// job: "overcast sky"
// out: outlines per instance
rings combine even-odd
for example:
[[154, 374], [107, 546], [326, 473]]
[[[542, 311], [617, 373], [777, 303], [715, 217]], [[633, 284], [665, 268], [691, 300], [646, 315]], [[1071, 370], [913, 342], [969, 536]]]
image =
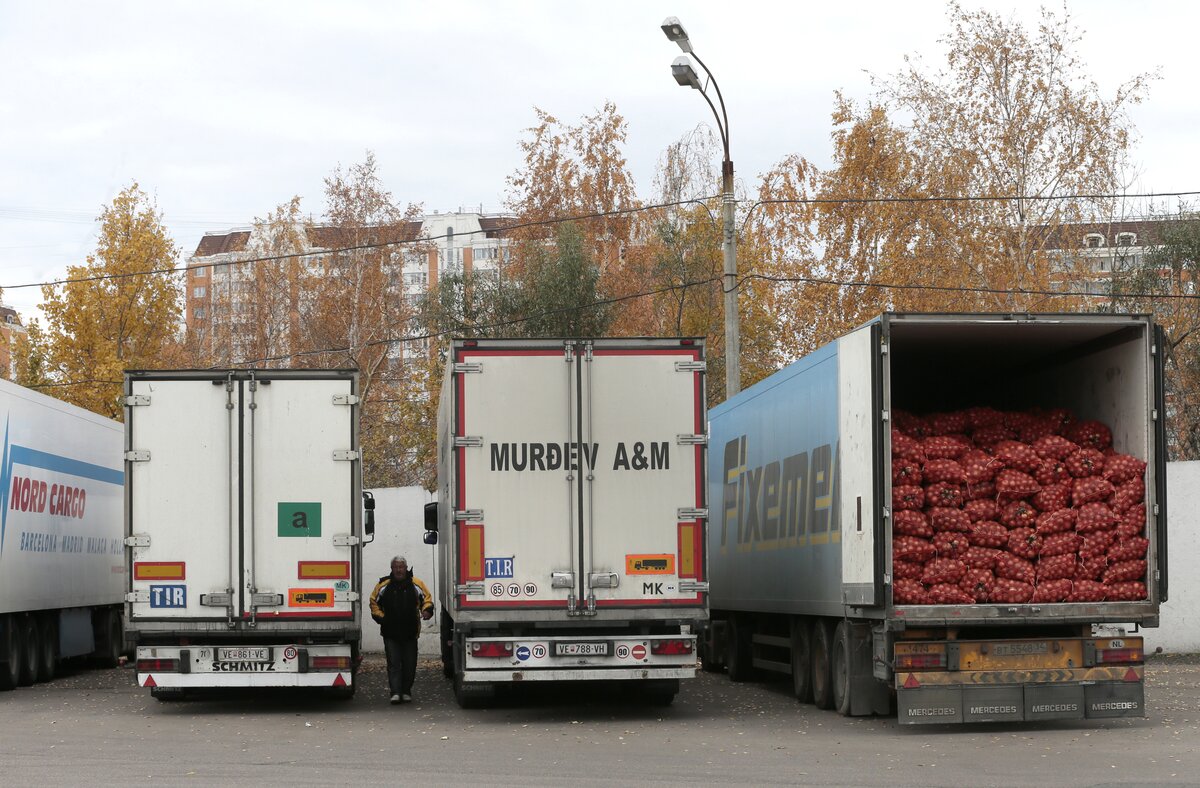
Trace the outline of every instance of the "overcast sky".
[[[641, 194], [649, 195], [656, 161], [664, 147], [711, 116], [700, 95], [675, 85], [668, 66], [680, 52], [658, 29], [665, 16], [680, 16], [698, 53], [716, 74], [728, 104], [734, 165], [747, 185], [787, 154], [799, 153], [824, 166], [830, 159], [830, 110], [835, 89], [859, 100], [870, 96], [869, 73], [898, 71], [906, 54], [919, 54], [932, 66], [944, 62], [938, 39], [947, 29], [944, 3], [925, 0], [902, 2], [601, 2], [217, 2], [0, 2], [0, 283], [6, 302], [27, 317], [36, 315], [41, 291], [11, 286], [57, 278], [94, 249], [96, 213], [134, 179], [153, 194], [185, 259], [203, 233], [247, 224], [296, 194], [314, 216], [322, 211], [322, 179], [336, 166], [360, 162], [368, 148], [376, 153], [383, 179], [399, 203], [421, 202], [427, 210], [503, 209], [505, 179], [521, 163], [517, 143], [537, 107], [572, 121], [611, 99], [628, 121], [627, 158]], [[1200, 159], [1195, 152], [1200, 115], [1196, 42], [1200, 7], [1188, 2], [1075, 1], [1069, 11], [1085, 33], [1081, 53], [1106, 96], [1133, 74], [1162, 69], [1148, 100], [1130, 113], [1140, 134], [1136, 191], [1200, 191]], [[1035, 23], [1038, 3], [965, 1], [966, 8], [983, 7]]]

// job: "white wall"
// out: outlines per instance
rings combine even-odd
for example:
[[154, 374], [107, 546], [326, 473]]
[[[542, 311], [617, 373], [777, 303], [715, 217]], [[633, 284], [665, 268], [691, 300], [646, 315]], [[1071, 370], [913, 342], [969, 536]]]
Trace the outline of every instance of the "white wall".
[[1162, 605], [1160, 628], [1143, 630], [1147, 652], [1160, 646], [1167, 653], [1200, 653], [1200, 574], [1196, 565], [1200, 557], [1200, 461], [1167, 463], [1168, 535], [1168, 601]]
[[390, 560], [397, 555], [405, 556], [416, 577], [423, 581], [434, 596], [436, 614], [431, 621], [423, 623], [422, 636], [419, 641], [420, 653], [429, 655], [438, 653], [436, 632], [441, 608], [437, 595], [435, 547], [423, 544], [423, 506], [434, 499], [434, 495], [419, 487], [372, 489], [376, 502], [376, 523], [375, 540], [363, 549], [363, 650], [367, 652], [382, 652], [383, 645], [378, 626], [370, 617], [367, 600], [378, 579], [390, 573]]

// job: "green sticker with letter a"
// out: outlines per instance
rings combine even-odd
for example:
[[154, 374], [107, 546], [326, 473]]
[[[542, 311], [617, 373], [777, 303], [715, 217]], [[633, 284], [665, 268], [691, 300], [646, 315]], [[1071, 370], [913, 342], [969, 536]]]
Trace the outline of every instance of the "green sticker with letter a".
[[321, 533], [321, 502], [278, 502], [278, 537], [319, 537]]

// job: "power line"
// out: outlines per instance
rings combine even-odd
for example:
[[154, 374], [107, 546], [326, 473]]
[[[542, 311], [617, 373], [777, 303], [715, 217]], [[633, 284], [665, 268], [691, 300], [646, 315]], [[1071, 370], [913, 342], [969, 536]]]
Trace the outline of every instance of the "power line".
[[[1058, 201], [1077, 199], [1132, 199], [1195, 196], [1200, 195], [1200, 191], [1181, 191], [1175, 192], [1132, 194], [1079, 194], [1023, 196], [1019, 195], [933, 196], [911, 197], [836, 198], [797, 198], [757, 201], [750, 206], [742, 225], [744, 230], [755, 208], [766, 205], [813, 204], [935, 203], [966, 202]], [[481, 229], [457, 233], [456, 236], [471, 236], [489, 232], [508, 232], [527, 228], [547, 226], [568, 222], [628, 215], [648, 211], [693, 204], [705, 207], [705, 201], [716, 199], [720, 195], [710, 195], [704, 197], [569, 216], [513, 223], [494, 230]], [[423, 245], [437, 242], [436, 238], [415, 238], [361, 244], [315, 251], [289, 253], [206, 263], [201, 266], [211, 268], [321, 256], [407, 245]], [[0, 285], [0, 290], [12, 290], [152, 275], [181, 273], [187, 270], [188, 265], [142, 271], [113, 274], [100, 274], [92, 276], [12, 285]]]
[[[702, 200], [716, 198], [712, 196], [563, 217], [512, 223], [499, 228], [474, 230], [456, 233], [455, 237], [470, 236], [491, 232], [509, 232], [522, 229], [554, 225], [568, 222], [622, 216], [646, 211], [692, 204], [702, 204]], [[340, 254], [348, 252], [380, 249], [394, 246], [436, 244], [437, 238], [414, 238], [367, 243], [335, 248], [204, 263], [198, 267], [215, 268], [262, 262], [276, 262], [286, 260]], [[137, 277], [152, 275], [181, 273], [188, 269], [187, 265], [115, 274], [99, 274], [91, 276], [13, 285], [0, 285], [0, 290], [10, 290]]]

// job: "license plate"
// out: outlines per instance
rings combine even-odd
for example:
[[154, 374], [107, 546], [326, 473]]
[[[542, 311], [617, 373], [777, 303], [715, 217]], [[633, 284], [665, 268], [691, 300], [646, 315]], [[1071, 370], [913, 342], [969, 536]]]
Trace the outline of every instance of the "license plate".
[[996, 644], [993, 649], [993, 654], [998, 657], [1001, 656], [1013, 656], [1040, 655], [1049, 653], [1049, 644], [1046, 642], [1037, 642], [1033, 643]]
[[240, 661], [267, 662], [271, 661], [271, 651], [269, 647], [225, 647], [217, 649], [217, 661]]
[[609, 641], [588, 641], [586, 642], [559, 642], [555, 644], [555, 655], [560, 656], [607, 656], [611, 653]]

